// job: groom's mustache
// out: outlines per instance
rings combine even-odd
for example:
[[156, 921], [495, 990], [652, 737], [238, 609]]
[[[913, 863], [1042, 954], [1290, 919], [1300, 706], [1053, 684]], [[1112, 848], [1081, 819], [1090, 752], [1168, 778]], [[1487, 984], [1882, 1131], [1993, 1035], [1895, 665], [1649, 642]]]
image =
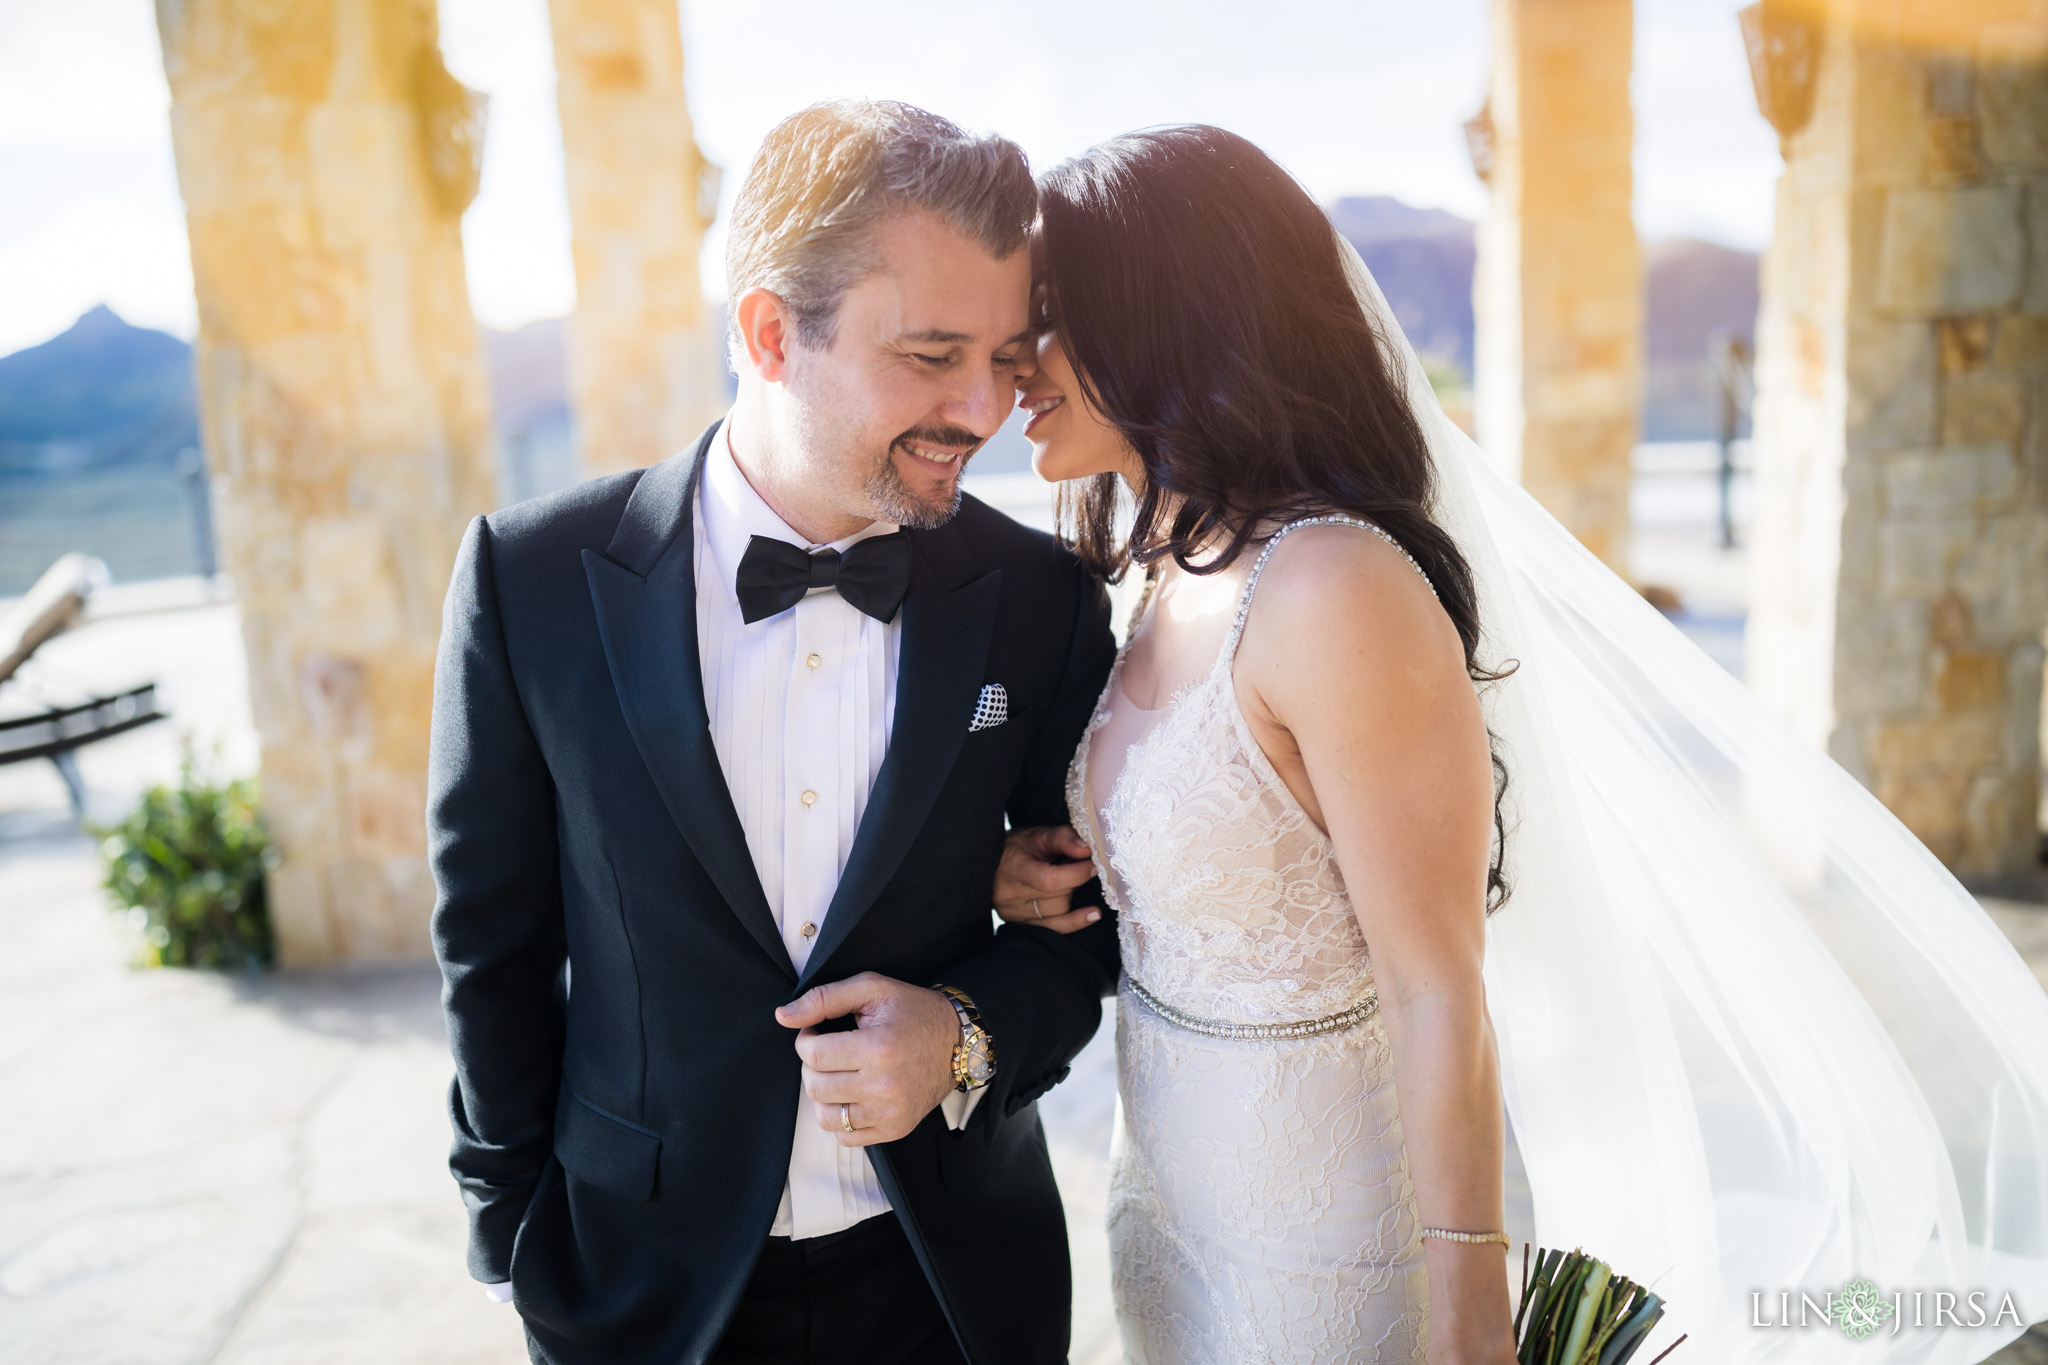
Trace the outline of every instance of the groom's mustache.
[[962, 462], [975, 453], [986, 438], [964, 428], [953, 426], [920, 426], [908, 430], [896, 438], [896, 443], [909, 442], [943, 448], [961, 448]]

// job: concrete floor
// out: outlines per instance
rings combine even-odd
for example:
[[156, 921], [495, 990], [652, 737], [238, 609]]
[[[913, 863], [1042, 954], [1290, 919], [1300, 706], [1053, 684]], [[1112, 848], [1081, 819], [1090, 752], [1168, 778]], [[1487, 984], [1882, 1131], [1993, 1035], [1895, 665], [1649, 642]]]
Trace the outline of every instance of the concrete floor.
[[463, 1271], [464, 1220], [444, 1164], [448, 1130], [442, 1108], [449, 1066], [431, 966], [269, 977], [252, 981], [177, 971], [134, 972], [122, 926], [102, 909], [91, 842], [75, 836], [0, 844], [0, 1105], [11, 1119], [0, 1127], [0, 1360], [28, 1362], [486, 1362], [524, 1359], [522, 1334], [509, 1312], [484, 1302]]
[[[253, 980], [127, 967], [132, 945], [121, 922], [104, 910], [93, 847], [53, 812], [41, 837], [29, 837], [18, 811], [0, 853], [0, 1071], [0, 1263], [0, 1361], [116, 1365], [487, 1362], [525, 1358], [514, 1311], [484, 1302], [463, 1268], [465, 1221], [446, 1167], [448, 1056], [431, 965], [276, 974]], [[1075, 1238], [1077, 1363], [1117, 1360], [1107, 1294], [1107, 1245], [1101, 1230], [1115, 1064], [1105, 1029], [1046, 1111]]]
[[[98, 1365], [411, 1365], [522, 1361], [523, 1341], [513, 1310], [485, 1302], [463, 1269], [464, 1217], [445, 1167], [447, 1055], [432, 967], [419, 965], [274, 975], [253, 980], [127, 967], [134, 944], [99, 892], [95, 850], [65, 810], [63, 788], [46, 763], [0, 768], [0, 1130], [0, 1363]], [[115, 590], [104, 605], [118, 616], [53, 642], [0, 707], [154, 677], [177, 720], [98, 745], [80, 758], [99, 819], [111, 818], [147, 783], [175, 776], [181, 735], [230, 772], [254, 763], [233, 609], [188, 581]], [[1120, 1360], [1109, 1301], [1103, 1214], [1115, 1086], [1113, 1049], [1105, 1029], [1042, 1107], [1069, 1216], [1076, 1289], [1073, 1359], [1080, 1365]], [[2048, 985], [2048, 909], [2008, 901], [1986, 905]], [[1526, 1182], [1509, 1154], [1509, 1231], [1521, 1241], [1532, 1229]], [[1993, 1358], [2001, 1365], [2048, 1365], [2048, 1337], [2033, 1336]]]

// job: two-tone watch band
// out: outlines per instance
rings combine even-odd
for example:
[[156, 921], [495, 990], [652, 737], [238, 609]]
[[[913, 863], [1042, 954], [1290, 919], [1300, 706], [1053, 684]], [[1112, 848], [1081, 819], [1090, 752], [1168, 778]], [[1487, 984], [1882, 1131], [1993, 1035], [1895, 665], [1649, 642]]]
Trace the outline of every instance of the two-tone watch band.
[[937, 985], [936, 989], [948, 999], [960, 1021], [961, 1036], [953, 1051], [952, 1070], [956, 1090], [965, 1093], [987, 1084], [996, 1073], [996, 1058], [990, 1037], [982, 1026], [978, 1009], [969, 995], [955, 987]]

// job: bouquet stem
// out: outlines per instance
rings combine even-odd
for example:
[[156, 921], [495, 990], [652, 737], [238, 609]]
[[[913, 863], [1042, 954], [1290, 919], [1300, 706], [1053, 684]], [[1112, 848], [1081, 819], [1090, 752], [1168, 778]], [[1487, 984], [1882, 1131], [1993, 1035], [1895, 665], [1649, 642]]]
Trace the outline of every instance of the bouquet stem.
[[[1525, 1245], [1521, 1300], [1514, 1320], [1518, 1365], [1626, 1365], [1664, 1314], [1664, 1301], [1579, 1248], [1568, 1252], [1537, 1248], [1532, 1269], [1529, 1246]], [[1649, 1363], [1656, 1365], [1686, 1338], [1682, 1336]]]

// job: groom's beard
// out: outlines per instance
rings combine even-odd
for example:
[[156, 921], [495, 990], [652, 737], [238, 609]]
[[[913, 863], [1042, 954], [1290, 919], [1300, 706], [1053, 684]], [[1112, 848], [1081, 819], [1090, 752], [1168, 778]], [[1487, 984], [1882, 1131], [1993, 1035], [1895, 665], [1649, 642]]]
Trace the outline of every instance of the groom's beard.
[[[920, 427], [911, 429], [892, 442], [879, 468], [871, 474], [864, 488], [880, 518], [911, 529], [932, 530], [942, 526], [958, 512], [962, 495], [960, 480], [969, 459], [977, 452], [984, 439], [959, 427]], [[893, 453], [898, 443], [915, 442], [938, 446], [969, 446], [959, 459], [949, 495], [943, 494], [936, 500], [921, 499], [905, 482], [895, 467]]]

